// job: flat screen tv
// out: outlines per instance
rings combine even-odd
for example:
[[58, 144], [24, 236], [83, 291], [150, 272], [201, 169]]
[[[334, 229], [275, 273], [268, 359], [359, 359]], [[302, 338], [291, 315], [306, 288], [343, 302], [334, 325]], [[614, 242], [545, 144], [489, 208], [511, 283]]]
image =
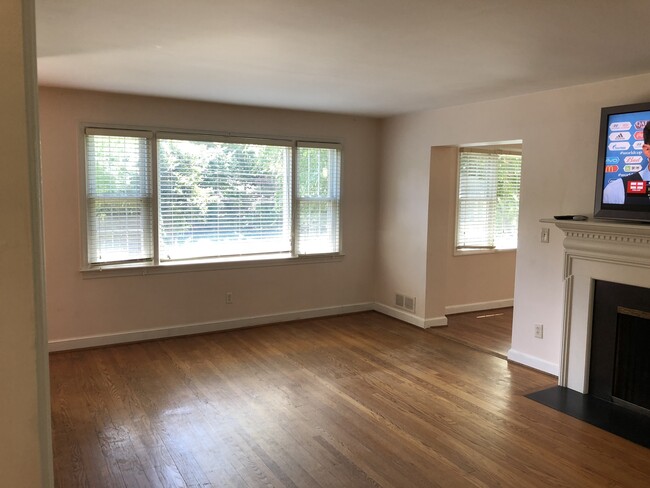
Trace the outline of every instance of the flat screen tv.
[[644, 141], [644, 130], [650, 119], [650, 102], [638, 104], [602, 108], [601, 116], [594, 217], [599, 218], [650, 222], [650, 170], [647, 165], [650, 154], [650, 125], [645, 132], [646, 139]]

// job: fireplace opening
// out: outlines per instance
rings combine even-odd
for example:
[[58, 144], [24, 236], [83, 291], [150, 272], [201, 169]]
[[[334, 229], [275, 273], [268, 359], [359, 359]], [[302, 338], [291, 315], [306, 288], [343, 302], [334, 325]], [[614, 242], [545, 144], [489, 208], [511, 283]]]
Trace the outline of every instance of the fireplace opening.
[[650, 352], [648, 348], [650, 344], [650, 312], [618, 306], [617, 311], [617, 322], [616, 326], [617, 334], [615, 352], [612, 393], [612, 400], [616, 403], [627, 407], [637, 409], [644, 414], [650, 414], [650, 366]]
[[615, 403], [650, 415], [650, 289], [603, 281], [596, 281], [594, 292], [589, 382], [589, 394], [606, 401]]

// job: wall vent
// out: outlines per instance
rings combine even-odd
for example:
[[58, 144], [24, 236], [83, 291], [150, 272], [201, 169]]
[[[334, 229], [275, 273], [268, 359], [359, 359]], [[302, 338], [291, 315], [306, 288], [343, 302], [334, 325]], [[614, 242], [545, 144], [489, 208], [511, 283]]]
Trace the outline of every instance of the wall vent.
[[407, 310], [411, 312], [415, 312], [415, 297], [406, 296], [402, 294], [396, 293], [395, 298], [395, 305], [400, 308]]

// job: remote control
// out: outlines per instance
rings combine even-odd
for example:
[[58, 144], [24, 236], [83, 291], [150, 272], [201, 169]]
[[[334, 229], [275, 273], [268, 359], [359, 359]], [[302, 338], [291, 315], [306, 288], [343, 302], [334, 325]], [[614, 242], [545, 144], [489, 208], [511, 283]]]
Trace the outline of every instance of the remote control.
[[555, 217], [554, 215], [554, 219], [559, 220], [569, 220], [582, 221], [587, 220], [587, 217], [583, 215], [556, 215]]

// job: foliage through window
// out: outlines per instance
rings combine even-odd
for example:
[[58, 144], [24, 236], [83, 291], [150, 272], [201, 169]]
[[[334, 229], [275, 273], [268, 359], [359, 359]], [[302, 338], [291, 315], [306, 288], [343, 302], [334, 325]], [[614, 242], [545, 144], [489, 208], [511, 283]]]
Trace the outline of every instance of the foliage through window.
[[474, 148], [461, 148], [459, 156], [456, 244], [457, 251], [517, 249], [517, 240], [520, 184], [522, 159], [521, 154], [502, 150], [497, 151]]
[[325, 254], [339, 253], [340, 145], [332, 144], [133, 131], [87, 128], [86, 133], [86, 161], [88, 266], [137, 263], [155, 264], [195, 259], [231, 258], [236, 256]]

